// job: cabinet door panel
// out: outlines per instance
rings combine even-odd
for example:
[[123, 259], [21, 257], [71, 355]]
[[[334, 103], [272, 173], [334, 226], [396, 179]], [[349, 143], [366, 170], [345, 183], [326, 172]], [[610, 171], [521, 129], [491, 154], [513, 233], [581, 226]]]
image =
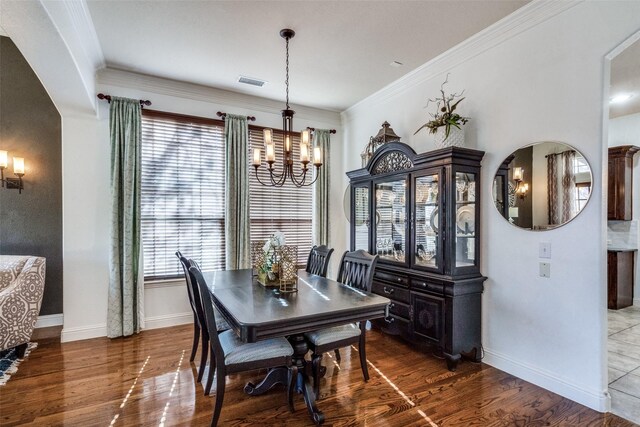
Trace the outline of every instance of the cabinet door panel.
[[375, 183], [375, 253], [380, 256], [380, 261], [387, 262], [394, 262], [406, 264], [406, 247], [407, 213], [406, 209], [407, 203], [407, 181], [405, 176], [400, 179], [397, 178], [391, 181], [386, 181]]
[[437, 342], [441, 341], [443, 335], [444, 305], [444, 299], [432, 296], [411, 294], [412, 305], [412, 319], [413, 329], [416, 334], [423, 336]]
[[443, 258], [442, 241], [444, 217], [442, 206], [443, 192], [442, 169], [433, 169], [414, 177], [413, 182], [413, 206], [412, 219], [413, 253], [412, 266], [432, 272], [443, 272]]

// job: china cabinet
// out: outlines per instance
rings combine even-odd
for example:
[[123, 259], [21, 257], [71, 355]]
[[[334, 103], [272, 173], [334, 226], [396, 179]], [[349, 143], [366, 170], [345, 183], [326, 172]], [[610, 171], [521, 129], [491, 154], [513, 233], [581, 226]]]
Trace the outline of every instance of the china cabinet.
[[347, 173], [351, 187], [351, 250], [364, 249], [380, 256], [374, 275], [373, 292], [390, 298], [389, 315], [376, 324], [391, 333], [400, 334], [411, 340], [432, 343], [442, 350], [450, 370], [454, 370], [462, 356], [478, 362], [481, 356], [481, 296], [485, 278], [479, 272], [480, 238], [480, 162], [485, 152], [459, 147], [449, 147], [417, 155], [410, 146], [400, 142], [391, 142], [380, 148], [364, 168]]

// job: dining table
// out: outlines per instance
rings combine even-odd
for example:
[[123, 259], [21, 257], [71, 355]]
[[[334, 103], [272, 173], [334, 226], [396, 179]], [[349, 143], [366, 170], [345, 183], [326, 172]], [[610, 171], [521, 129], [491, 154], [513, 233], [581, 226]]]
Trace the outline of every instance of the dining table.
[[[299, 269], [297, 275], [297, 292], [281, 293], [278, 287], [266, 287], [258, 282], [251, 269], [202, 272], [203, 276], [212, 295], [213, 302], [223, 317], [243, 342], [251, 343], [270, 338], [287, 337], [293, 349], [292, 362], [297, 368], [296, 390], [303, 395], [311, 419], [318, 425], [324, 423], [324, 414], [318, 409], [312, 383], [311, 364], [304, 358], [309, 349], [303, 333], [316, 330], [384, 317], [388, 315], [389, 299], [324, 277], [313, 275]], [[257, 385], [250, 382], [245, 385], [244, 392], [252, 396], [263, 394], [278, 384], [287, 385], [289, 378], [289, 370], [285, 367], [271, 369]]]

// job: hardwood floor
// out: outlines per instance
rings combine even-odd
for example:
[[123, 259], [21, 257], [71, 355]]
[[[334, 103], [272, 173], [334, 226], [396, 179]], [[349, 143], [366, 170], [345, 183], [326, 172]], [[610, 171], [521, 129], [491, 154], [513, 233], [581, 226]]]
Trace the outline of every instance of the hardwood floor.
[[[202, 385], [195, 383], [196, 365], [188, 363], [193, 328], [184, 326], [146, 331], [133, 338], [111, 340], [104, 338], [62, 344], [51, 341], [42, 341], [7, 384], [0, 389], [0, 426], [197, 426], [209, 424], [215, 398], [203, 396]], [[411, 425], [442, 426], [632, 426], [635, 425], [611, 414], [601, 414], [484, 364], [462, 362], [455, 373], [447, 371], [444, 361], [417, 351], [404, 342], [375, 331], [368, 331], [367, 352], [371, 380], [364, 384], [355, 347], [342, 350], [341, 363], [328, 355], [324, 357], [327, 373], [321, 384], [321, 400], [317, 403], [326, 416], [326, 425], [345, 426], [407, 426]], [[246, 426], [251, 425], [312, 425], [300, 395], [296, 395], [296, 413], [288, 412], [284, 388], [276, 388], [263, 396], [249, 397], [243, 393], [244, 383], [262, 378], [262, 371], [228, 377], [220, 425]]]

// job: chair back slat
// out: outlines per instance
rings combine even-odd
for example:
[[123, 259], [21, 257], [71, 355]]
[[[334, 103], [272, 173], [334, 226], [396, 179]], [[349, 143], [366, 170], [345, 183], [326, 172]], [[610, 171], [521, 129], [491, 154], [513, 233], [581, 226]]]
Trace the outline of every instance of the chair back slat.
[[205, 323], [205, 319], [198, 287], [189, 269], [192, 265], [192, 261], [183, 256], [181, 252], [177, 250], [176, 255], [180, 261], [184, 272], [188, 293], [189, 301], [197, 321], [199, 325], [203, 328]]
[[333, 248], [328, 248], [325, 244], [320, 246], [314, 246], [309, 253], [306, 270], [308, 273], [326, 277], [328, 267], [330, 258], [334, 250]]
[[378, 260], [379, 255], [374, 256], [363, 250], [359, 250], [352, 252], [345, 252], [342, 257], [337, 280], [342, 283], [371, 293], [374, 270]]
[[217, 363], [223, 363], [224, 359], [224, 354], [220, 344], [213, 305], [212, 295], [203, 277], [199, 267], [194, 261], [190, 260], [191, 265], [189, 271], [193, 277], [194, 281], [197, 285], [198, 292], [202, 302], [202, 307], [204, 314], [205, 321], [203, 327], [207, 330], [213, 350], [215, 354]]

